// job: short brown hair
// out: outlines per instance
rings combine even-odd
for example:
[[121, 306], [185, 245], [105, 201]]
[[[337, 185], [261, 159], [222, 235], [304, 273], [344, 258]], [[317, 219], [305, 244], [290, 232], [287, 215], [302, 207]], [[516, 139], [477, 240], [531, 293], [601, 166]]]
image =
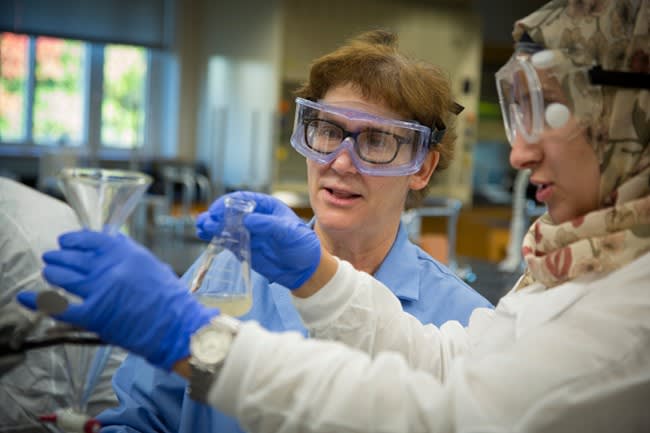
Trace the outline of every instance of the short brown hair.
[[[322, 99], [329, 89], [343, 85], [350, 84], [358, 88], [364, 97], [372, 101], [385, 104], [391, 109], [405, 118], [430, 127], [441, 122], [446, 126], [447, 130], [441, 142], [431, 149], [441, 154], [437, 169], [445, 169], [452, 159], [456, 137], [451, 110], [453, 105], [450, 80], [438, 67], [424, 62], [412, 59], [398, 51], [397, 34], [382, 30], [374, 30], [359, 35], [334, 51], [315, 60], [311, 66], [309, 78], [296, 92], [297, 96], [314, 101]], [[430, 185], [419, 191], [411, 191], [407, 203], [415, 207], [422, 201], [428, 192]]]

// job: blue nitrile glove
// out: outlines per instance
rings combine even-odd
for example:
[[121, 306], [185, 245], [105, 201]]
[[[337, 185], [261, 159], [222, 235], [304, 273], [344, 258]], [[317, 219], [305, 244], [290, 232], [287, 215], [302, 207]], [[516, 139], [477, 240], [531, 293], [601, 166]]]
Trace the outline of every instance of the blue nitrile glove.
[[[55, 318], [97, 333], [107, 343], [120, 346], [147, 359], [153, 365], [170, 370], [175, 362], [189, 355], [189, 341], [192, 334], [218, 314], [218, 310], [206, 308], [193, 298], [169, 266], [162, 263], [146, 249], [122, 234], [112, 235], [86, 230], [65, 233], [59, 238], [60, 250], [48, 251], [43, 256], [46, 266], [43, 272], [45, 280], [83, 298], [83, 303], [71, 304], [68, 309]], [[36, 292], [23, 292], [18, 295], [18, 300], [27, 307], [36, 309]]]
[[[252, 212], [244, 217], [244, 224], [251, 234], [252, 268], [272, 282], [276, 282], [290, 289], [296, 289], [311, 277], [319, 265], [321, 253], [320, 241], [314, 231], [299, 218], [292, 210], [279, 200], [265, 194], [248, 192], [236, 192], [228, 195], [234, 198], [256, 201], [256, 207]], [[220, 234], [223, 228], [225, 204], [223, 196], [213, 203], [207, 212], [202, 213], [197, 220], [197, 235], [204, 240], [210, 240], [214, 236]]]

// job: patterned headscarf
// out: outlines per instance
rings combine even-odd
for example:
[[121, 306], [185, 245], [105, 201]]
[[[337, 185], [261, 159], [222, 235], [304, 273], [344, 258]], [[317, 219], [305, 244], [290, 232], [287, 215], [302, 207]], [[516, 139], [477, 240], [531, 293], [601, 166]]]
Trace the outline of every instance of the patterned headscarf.
[[[517, 288], [522, 288], [537, 280], [550, 288], [589, 272], [608, 272], [623, 266], [650, 251], [650, 92], [646, 90], [615, 88], [604, 86], [596, 100], [591, 92], [572, 92], [575, 106], [591, 106], [591, 117], [587, 125], [586, 132], [600, 162], [600, 208], [574, 220], [555, 225], [547, 213], [534, 222], [524, 239], [522, 251], [528, 267]], [[536, 42], [550, 49], [566, 49], [581, 64], [599, 63], [605, 70], [650, 73], [650, 39], [648, 31], [650, 20], [650, 0], [558, 0], [551, 2], [515, 24], [513, 35], [518, 42], [525, 33]], [[574, 82], [570, 86], [584, 86], [584, 83]]]

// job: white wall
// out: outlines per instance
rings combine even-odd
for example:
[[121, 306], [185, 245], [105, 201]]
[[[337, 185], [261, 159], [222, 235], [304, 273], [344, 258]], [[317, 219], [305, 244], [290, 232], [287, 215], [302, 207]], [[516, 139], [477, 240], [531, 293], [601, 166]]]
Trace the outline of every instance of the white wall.
[[270, 184], [274, 129], [274, 119], [278, 98], [282, 27], [279, 0], [246, 0], [235, 2], [218, 2], [210, 0], [199, 0], [200, 17], [199, 26], [200, 39], [197, 80], [199, 113], [197, 123], [197, 158], [206, 162], [219, 188], [249, 188], [258, 189]]

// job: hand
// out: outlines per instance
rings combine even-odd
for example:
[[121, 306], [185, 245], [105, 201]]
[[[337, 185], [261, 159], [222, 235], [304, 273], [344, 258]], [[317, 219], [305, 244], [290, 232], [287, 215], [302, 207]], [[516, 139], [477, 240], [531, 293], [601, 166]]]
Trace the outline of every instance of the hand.
[[[244, 224], [251, 234], [252, 268], [272, 282], [276, 282], [292, 290], [299, 287], [312, 276], [319, 264], [321, 253], [320, 241], [314, 231], [303, 222], [292, 210], [279, 200], [264, 194], [248, 192], [235, 192], [229, 196], [256, 201], [256, 208], [244, 218]], [[197, 234], [201, 239], [208, 240], [221, 233], [224, 223], [224, 196], [212, 204], [209, 209], [197, 218]]]
[[[61, 249], [47, 252], [42, 257], [46, 264], [43, 273], [46, 280], [82, 298], [83, 302], [79, 304], [71, 304], [66, 311], [52, 317], [95, 332], [107, 343], [117, 345], [144, 357], [153, 365], [170, 370], [175, 362], [189, 355], [189, 341], [192, 334], [218, 314], [218, 310], [205, 308], [188, 293], [188, 288], [181, 283], [170, 267], [157, 260], [150, 252], [122, 234], [110, 235], [103, 233], [84, 230], [64, 234], [58, 239]], [[36, 292], [23, 292], [18, 295], [18, 300], [29, 308], [36, 309]]]

